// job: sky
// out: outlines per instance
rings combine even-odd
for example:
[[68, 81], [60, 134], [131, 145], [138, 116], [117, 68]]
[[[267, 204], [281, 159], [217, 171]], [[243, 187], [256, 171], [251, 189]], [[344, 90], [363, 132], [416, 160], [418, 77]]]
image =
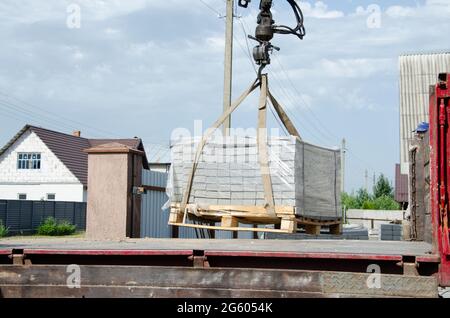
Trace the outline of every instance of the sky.
[[[205, 130], [222, 113], [225, 0], [1, 0], [0, 8], [0, 145], [4, 144], [27, 123], [68, 133], [80, 129], [84, 137], [142, 137], [150, 161], [166, 161], [170, 158], [168, 148], [171, 133], [178, 128], [194, 129], [194, 120], [201, 120]], [[273, 54], [271, 65], [266, 69], [273, 94], [288, 111], [303, 138], [308, 142], [329, 147], [339, 147], [344, 137], [347, 143], [346, 168], [346, 191], [350, 192], [366, 185], [365, 170], [371, 187], [374, 175], [385, 174], [393, 181], [395, 164], [399, 162], [399, 78], [398, 57], [402, 54], [450, 51], [447, 35], [450, 31], [450, 0], [388, 1], [329, 0], [299, 2], [305, 16], [306, 37], [301, 41], [290, 35], [276, 35], [272, 43], [282, 49]], [[234, 26], [233, 98], [239, 96], [256, 77], [249, 52], [255, 44], [244, 35], [254, 33], [259, 1], [253, 0], [247, 9], [237, 8]], [[232, 118], [233, 127], [250, 128], [257, 123], [257, 95], [250, 97]], [[286, 1], [274, 0], [273, 16], [278, 24], [293, 24], [294, 19]], [[272, 116], [269, 121], [270, 127], [279, 127]]]

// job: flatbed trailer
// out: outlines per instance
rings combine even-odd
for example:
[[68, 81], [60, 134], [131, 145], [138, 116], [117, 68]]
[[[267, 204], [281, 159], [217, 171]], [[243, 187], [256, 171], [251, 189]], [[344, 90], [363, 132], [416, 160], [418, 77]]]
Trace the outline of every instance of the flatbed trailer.
[[[0, 241], [0, 293], [4, 297], [232, 297], [438, 297], [438, 287], [439, 255], [433, 254], [431, 245], [423, 242], [397, 242], [326, 240], [283, 241], [271, 240], [204, 240], [158, 239], [129, 240], [118, 242], [94, 242], [81, 239], [59, 240], [12, 240]], [[67, 267], [74, 263], [80, 267], [80, 288], [69, 288], [66, 281], [72, 272]]]
[[154, 239], [128, 240], [117, 242], [94, 242], [81, 239], [32, 240], [0, 239], [0, 297], [257, 297], [438, 297], [438, 286], [450, 288], [450, 233], [449, 229], [450, 163], [450, 74], [440, 74], [438, 83], [432, 88], [430, 95], [430, 198], [432, 238], [431, 244], [420, 242], [355, 241], [337, 240], [200, 240]]

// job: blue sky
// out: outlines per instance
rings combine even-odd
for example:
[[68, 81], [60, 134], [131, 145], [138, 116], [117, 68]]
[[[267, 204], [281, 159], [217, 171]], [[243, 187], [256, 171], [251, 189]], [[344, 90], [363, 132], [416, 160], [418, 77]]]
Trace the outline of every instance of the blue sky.
[[[68, 132], [78, 129], [87, 137], [142, 137], [152, 160], [165, 160], [171, 131], [179, 127], [193, 128], [193, 120], [203, 119], [205, 126], [210, 125], [222, 110], [224, 20], [218, 18], [215, 12], [224, 13], [224, 0], [199, 0], [86, 0], [72, 1], [50, 0], [3, 0], [0, 4], [0, 36], [3, 40], [0, 55], [0, 143], [4, 144], [26, 123]], [[268, 70], [270, 85], [275, 96], [289, 111], [302, 135], [307, 141], [326, 146], [338, 146], [342, 137], [346, 138], [349, 151], [347, 158], [346, 188], [349, 192], [365, 184], [364, 171], [368, 169], [370, 180], [374, 174], [384, 173], [393, 179], [395, 163], [399, 161], [398, 56], [405, 53], [449, 51], [448, 41], [443, 40], [450, 30], [450, 0], [396, 1], [303, 1], [299, 3], [304, 10], [307, 35], [302, 42], [290, 36], [277, 35], [272, 43], [281, 47]], [[235, 23], [234, 76], [233, 92], [235, 97], [250, 84], [255, 75], [248, 56], [244, 32], [250, 33], [254, 31], [258, 0], [253, 0], [248, 10], [239, 9]], [[233, 124], [238, 127], [250, 127], [256, 124], [256, 95], [246, 102], [233, 119]], [[72, 30], [66, 26], [67, 8], [73, 2], [81, 7], [81, 28]], [[274, 0], [274, 19], [280, 23], [289, 23], [293, 20], [288, 6], [281, 0]], [[381, 10], [379, 28], [368, 22], [374, 4]], [[269, 124], [278, 126], [272, 118]]]

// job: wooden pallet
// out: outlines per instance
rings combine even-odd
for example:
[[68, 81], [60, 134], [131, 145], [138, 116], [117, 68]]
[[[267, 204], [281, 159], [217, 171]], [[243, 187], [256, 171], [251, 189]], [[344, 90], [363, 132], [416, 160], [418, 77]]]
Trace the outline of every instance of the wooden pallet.
[[[295, 207], [291, 206], [279, 206], [275, 207], [275, 216], [268, 214], [265, 208], [261, 206], [212, 205], [208, 206], [202, 206], [188, 205], [186, 215], [180, 208], [180, 204], [172, 204], [169, 220], [169, 225], [217, 230], [236, 231], [268, 232], [283, 233], [295, 233], [297, 230], [297, 221], [295, 215]], [[239, 223], [248, 224], [273, 224], [280, 225], [280, 229], [255, 228], [239, 227]], [[221, 222], [220, 226], [192, 224], [185, 222], [187, 217], [208, 222]]]
[[302, 226], [304, 227], [307, 234], [319, 235], [322, 227], [329, 227], [330, 234], [338, 235], [342, 234], [342, 219], [330, 220], [318, 220], [310, 218], [302, 217], [297, 217], [297, 222], [299, 227]]

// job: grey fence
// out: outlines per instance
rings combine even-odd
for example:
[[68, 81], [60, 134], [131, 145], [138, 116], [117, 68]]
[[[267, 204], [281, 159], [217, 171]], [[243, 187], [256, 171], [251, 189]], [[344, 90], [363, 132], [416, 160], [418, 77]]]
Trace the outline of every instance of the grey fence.
[[[145, 170], [144, 168], [142, 175], [142, 184], [148, 186], [155, 187], [155, 190], [147, 190], [147, 192], [142, 195], [141, 216], [141, 237], [158, 238], [170, 238], [177, 235], [173, 232], [177, 230], [168, 225], [169, 214], [169, 210], [162, 208], [167, 201], [168, 198], [164, 190], [166, 188], [168, 173]], [[196, 238], [195, 230], [190, 228], [181, 227], [178, 230], [178, 238]]]
[[54, 217], [56, 220], [61, 221], [65, 220], [77, 226], [77, 230], [84, 230], [86, 226], [86, 202], [71, 202], [49, 201], [35, 201], [13, 200], [0, 200], [0, 219], [5, 226], [8, 227], [10, 234], [15, 234], [22, 233], [27, 234], [35, 232], [39, 225], [48, 217]]

